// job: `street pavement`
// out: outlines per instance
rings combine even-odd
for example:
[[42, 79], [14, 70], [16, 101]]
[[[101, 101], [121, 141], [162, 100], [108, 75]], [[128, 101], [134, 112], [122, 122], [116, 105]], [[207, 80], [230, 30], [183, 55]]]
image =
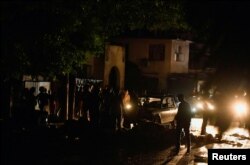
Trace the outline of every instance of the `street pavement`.
[[67, 165], [124, 165], [200, 165], [207, 164], [207, 153], [209, 148], [250, 148], [250, 142], [248, 131], [234, 124], [225, 134], [220, 142], [215, 138], [217, 131], [216, 127], [209, 125], [207, 130], [209, 134], [206, 136], [201, 136], [199, 131], [202, 119], [193, 119], [191, 124], [192, 142], [191, 153], [187, 155], [185, 145], [182, 145], [178, 155], [174, 154], [175, 135], [173, 130], [161, 125], [154, 125], [151, 123], [144, 123], [137, 126], [130, 130], [125, 130], [113, 132], [107, 129], [97, 130], [90, 130], [81, 123], [74, 122], [66, 126], [64, 125], [58, 128], [53, 127], [49, 128], [40, 128], [31, 131], [23, 128], [19, 129], [11, 129], [1, 126], [2, 130], [1, 144], [1, 165], [19, 164], [46, 165], [48, 164]]
[[[232, 123], [230, 128], [223, 134], [223, 137], [221, 141], [218, 141], [218, 139], [216, 139], [216, 135], [218, 132], [217, 127], [210, 125], [207, 126], [207, 130], [209, 134], [205, 136], [199, 136], [200, 132], [197, 128], [200, 128], [201, 125], [196, 123], [202, 123], [201, 119], [194, 119], [193, 123], [197, 124], [191, 127], [191, 131], [195, 136], [195, 142], [194, 144], [193, 142], [191, 154], [187, 155], [184, 148], [183, 147], [182, 151], [169, 162], [166, 164], [175, 165], [206, 165], [208, 161], [208, 149], [250, 149], [250, 138], [248, 130], [243, 128], [240, 128], [238, 124]], [[196, 120], [201, 120], [199, 121]]]

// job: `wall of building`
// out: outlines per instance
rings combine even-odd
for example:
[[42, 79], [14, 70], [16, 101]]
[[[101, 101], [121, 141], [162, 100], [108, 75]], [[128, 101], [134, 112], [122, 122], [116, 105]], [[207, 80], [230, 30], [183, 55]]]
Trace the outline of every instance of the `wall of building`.
[[117, 80], [119, 88], [124, 88], [125, 70], [125, 49], [123, 46], [115, 45], [107, 45], [106, 48], [105, 53], [105, 57], [104, 70], [103, 85], [105, 86], [110, 84], [109, 79], [111, 72], [112, 68], [116, 68], [118, 72], [117, 75], [118, 73], [117, 78], [120, 80]]
[[171, 43], [172, 48], [171, 51], [171, 60], [170, 73], [188, 73], [189, 69], [189, 49], [190, 41], [176, 40], [172, 40]]
[[[158, 89], [163, 90], [167, 88], [167, 78], [170, 73], [188, 73], [189, 51], [189, 46], [190, 42], [188, 41], [179, 40], [159, 39], [153, 39], [129, 38], [120, 40], [121, 43], [125, 44], [128, 50], [126, 51], [127, 53], [128, 60], [138, 65], [140, 69], [146, 77], [157, 78], [158, 80]], [[155, 59], [150, 58], [150, 50], [152, 53], [152, 46], [154, 50], [155, 45], [156, 47], [156, 53], [158, 48], [160, 56]], [[180, 59], [177, 59], [176, 54], [181, 55]]]

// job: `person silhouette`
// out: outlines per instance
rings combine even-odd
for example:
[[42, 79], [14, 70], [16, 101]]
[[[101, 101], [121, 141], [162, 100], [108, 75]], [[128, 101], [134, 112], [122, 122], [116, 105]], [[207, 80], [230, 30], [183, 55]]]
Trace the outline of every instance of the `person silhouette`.
[[202, 119], [201, 131], [201, 135], [205, 135], [207, 134], [206, 129], [207, 125], [208, 125], [211, 114], [211, 113], [208, 106], [208, 101], [210, 100], [209, 95], [210, 94], [205, 93], [207, 94], [203, 94], [202, 98], [203, 102], [203, 106], [202, 117], [203, 121]]
[[47, 89], [45, 87], [41, 86], [40, 88], [39, 86], [39, 92], [41, 92], [37, 95], [37, 99], [40, 111], [38, 121], [41, 126], [45, 126], [47, 123], [46, 118], [47, 120], [48, 114], [48, 113], [46, 109], [48, 107], [49, 103], [50, 96], [49, 95], [47, 92]]
[[49, 103], [49, 94], [45, 91], [47, 91], [45, 87], [41, 86], [40, 88], [39, 86], [39, 94], [37, 95], [37, 99], [39, 106], [40, 111], [46, 111], [46, 107]]
[[184, 130], [186, 141], [187, 153], [190, 153], [190, 147], [191, 143], [190, 138], [190, 127], [192, 115], [191, 108], [189, 103], [185, 101], [184, 96], [183, 94], [178, 94], [178, 96], [177, 96], [180, 102], [177, 113], [175, 117], [176, 125], [176, 153], [177, 155], [180, 149], [181, 139], [181, 135], [183, 128]]
[[35, 109], [37, 102], [37, 100], [35, 94], [36, 89], [35, 87], [31, 87], [29, 90], [28, 94], [26, 100], [27, 98], [27, 107], [26, 107], [27, 109], [26, 120], [28, 123], [28, 125], [31, 125], [35, 123], [34, 117]]

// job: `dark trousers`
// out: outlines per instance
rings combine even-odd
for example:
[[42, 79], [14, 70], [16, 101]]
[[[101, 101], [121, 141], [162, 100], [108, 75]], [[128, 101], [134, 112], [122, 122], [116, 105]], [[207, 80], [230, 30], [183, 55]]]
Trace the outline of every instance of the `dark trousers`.
[[203, 114], [205, 115], [203, 115], [203, 120], [201, 130], [201, 135], [205, 135], [206, 133], [206, 129], [208, 122], [208, 118], [209, 120], [208, 115]]
[[176, 130], [176, 150], [179, 151], [181, 143], [181, 134], [183, 129], [184, 129], [186, 144], [187, 150], [190, 151], [191, 140], [190, 139], [190, 123], [177, 123]]

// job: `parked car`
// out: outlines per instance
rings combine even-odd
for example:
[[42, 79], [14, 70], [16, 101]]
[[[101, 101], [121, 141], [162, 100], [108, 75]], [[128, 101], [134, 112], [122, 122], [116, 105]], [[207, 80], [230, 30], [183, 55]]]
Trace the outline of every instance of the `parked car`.
[[141, 107], [139, 111], [139, 118], [142, 120], [147, 120], [151, 121], [155, 123], [162, 124], [174, 124], [174, 120], [176, 113], [177, 115], [179, 101], [178, 100], [176, 96], [172, 95], [165, 95], [161, 96], [150, 96], [140, 97], [141, 103]]

